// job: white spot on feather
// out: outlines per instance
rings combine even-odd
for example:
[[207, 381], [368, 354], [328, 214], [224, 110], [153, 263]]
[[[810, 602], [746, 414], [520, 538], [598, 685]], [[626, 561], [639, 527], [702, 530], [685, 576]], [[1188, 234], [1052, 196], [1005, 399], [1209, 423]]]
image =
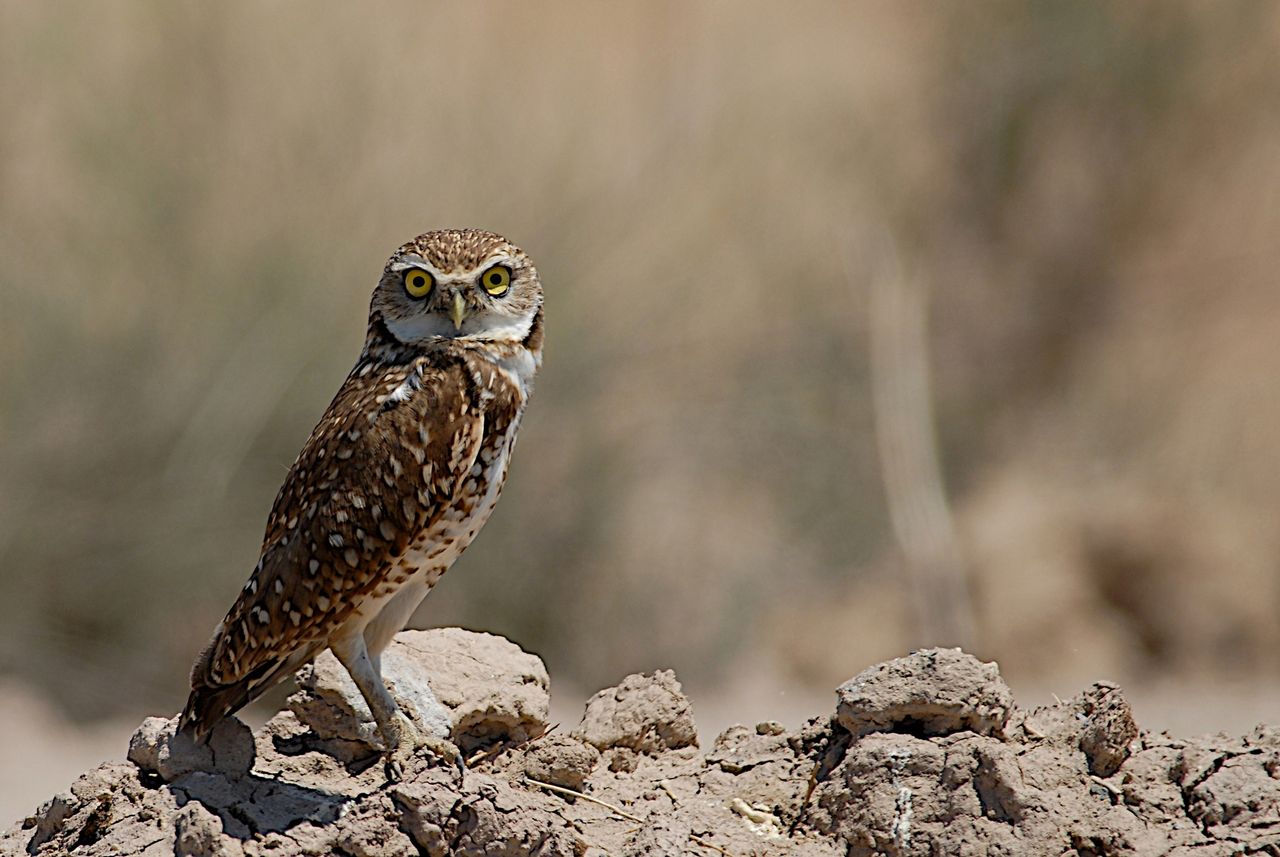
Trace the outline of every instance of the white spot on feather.
[[417, 389], [418, 376], [416, 372], [413, 372], [397, 387], [388, 395], [387, 401], [394, 402], [404, 402], [409, 400]]

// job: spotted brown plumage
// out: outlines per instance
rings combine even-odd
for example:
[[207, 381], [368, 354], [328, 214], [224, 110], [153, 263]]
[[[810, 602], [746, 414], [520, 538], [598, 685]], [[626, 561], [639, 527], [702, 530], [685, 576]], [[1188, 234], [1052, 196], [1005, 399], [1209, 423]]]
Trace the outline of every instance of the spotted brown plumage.
[[361, 355], [295, 461], [273, 504], [257, 566], [195, 665], [182, 723], [199, 737], [328, 647], [333, 649], [367, 700], [390, 752], [430, 741], [415, 734], [381, 683], [380, 653], [416, 606], [469, 543], [487, 519], [501, 491], [518, 427], [542, 356], [542, 291], [529, 257], [497, 234], [472, 230], [425, 233], [397, 250], [388, 262], [371, 300], [368, 334]]

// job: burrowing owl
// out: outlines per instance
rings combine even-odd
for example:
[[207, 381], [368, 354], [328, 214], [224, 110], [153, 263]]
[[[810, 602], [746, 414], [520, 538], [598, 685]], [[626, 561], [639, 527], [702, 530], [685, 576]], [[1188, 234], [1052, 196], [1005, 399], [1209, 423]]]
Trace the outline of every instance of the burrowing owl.
[[504, 483], [515, 436], [542, 356], [543, 296], [537, 273], [528, 256], [501, 236], [476, 230], [426, 232], [392, 254], [372, 295], [367, 338], [360, 357], [294, 463], [273, 504], [257, 567], [193, 667], [182, 724], [202, 739], [218, 720], [233, 713], [329, 647], [349, 672], [377, 721], [393, 775], [417, 746], [457, 755], [447, 742], [420, 735], [389, 694], [381, 678], [380, 654], [427, 593], [469, 544], [490, 515]]

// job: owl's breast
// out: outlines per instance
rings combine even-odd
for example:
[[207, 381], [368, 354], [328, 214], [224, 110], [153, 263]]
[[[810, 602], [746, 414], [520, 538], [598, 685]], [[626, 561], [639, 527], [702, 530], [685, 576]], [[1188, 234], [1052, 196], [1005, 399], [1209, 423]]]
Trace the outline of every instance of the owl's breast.
[[470, 544], [491, 515], [503, 488], [519, 421], [519, 414], [499, 431], [486, 432], [474, 461], [448, 507], [423, 527], [411, 542], [405, 558], [422, 571], [443, 573]]

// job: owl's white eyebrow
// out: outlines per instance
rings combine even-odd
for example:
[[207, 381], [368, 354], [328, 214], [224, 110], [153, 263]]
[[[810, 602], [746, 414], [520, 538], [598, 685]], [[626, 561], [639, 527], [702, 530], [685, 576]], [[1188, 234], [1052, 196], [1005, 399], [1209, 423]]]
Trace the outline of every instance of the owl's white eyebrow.
[[414, 256], [406, 256], [403, 260], [390, 265], [389, 270], [395, 272], [399, 272], [413, 268], [418, 268], [429, 272], [435, 275], [439, 275], [441, 273], [422, 258]]
[[[414, 268], [422, 269], [430, 273], [437, 279], [443, 279], [452, 275], [447, 275], [420, 257], [414, 256], [406, 256], [400, 261], [394, 263], [389, 266], [389, 271], [397, 273]], [[473, 270], [477, 272], [482, 272], [496, 264], [501, 264], [511, 268], [516, 266], [514, 259], [504, 254], [496, 254], [485, 259]]]

